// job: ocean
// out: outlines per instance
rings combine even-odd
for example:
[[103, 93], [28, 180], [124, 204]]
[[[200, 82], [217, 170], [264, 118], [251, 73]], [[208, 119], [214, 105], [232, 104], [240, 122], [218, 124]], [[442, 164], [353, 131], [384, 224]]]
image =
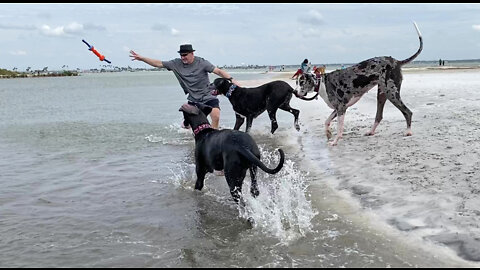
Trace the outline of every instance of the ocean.
[[[0, 81], [0, 267], [190, 267], [461, 267], [469, 265], [449, 249], [414, 238], [408, 238], [384, 222], [377, 221], [354, 206], [322, 178], [331, 170], [327, 144], [316, 135], [294, 130], [292, 114], [281, 111], [277, 113], [279, 128], [273, 136], [269, 133], [270, 123], [266, 112], [254, 120], [251, 133], [261, 149], [263, 162], [272, 167], [279, 163], [276, 148], [281, 147], [286, 153], [286, 164], [278, 174], [270, 175], [259, 170], [258, 179], [260, 194], [256, 199], [245, 193], [246, 206], [241, 209], [231, 198], [224, 177], [208, 174], [202, 191], [195, 191], [194, 139], [191, 131], [180, 128], [182, 115], [178, 110], [187, 99], [172, 73], [161, 71], [143, 72], [84, 73], [76, 77], [60, 77], [5, 79]], [[220, 96], [221, 128], [232, 128], [236, 120], [228, 99]], [[254, 71], [231, 71], [232, 75], [240, 81], [273, 79], [273, 73]], [[318, 161], [314, 167], [305, 165], [305, 158]], [[250, 180], [248, 174], [244, 182], [244, 190], [248, 190]], [[291, 106], [301, 109], [301, 101], [295, 101]], [[246, 221], [249, 217], [256, 221], [253, 225]]]

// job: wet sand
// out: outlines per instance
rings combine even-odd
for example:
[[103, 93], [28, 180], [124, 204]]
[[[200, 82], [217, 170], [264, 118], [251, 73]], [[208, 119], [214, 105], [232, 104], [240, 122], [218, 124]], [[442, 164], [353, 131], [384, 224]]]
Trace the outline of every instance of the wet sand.
[[[319, 157], [309, 145], [305, 145], [305, 160], [310, 161], [311, 169], [317, 168], [321, 157], [327, 168], [319, 182], [335, 190], [362, 211], [380, 222], [379, 227], [385, 226], [400, 236], [432, 246], [437, 251], [447, 248], [463, 260], [477, 266], [480, 258], [480, 188], [478, 168], [480, 164], [480, 70], [475, 68], [470, 69], [456, 68], [431, 68], [405, 71], [401, 93], [403, 102], [413, 111], [412, 124], [413, 136], [405, 137], [406, 123], [403, 115], [388, 101], [385, 107], [383, 119], [374, 136], [364, 136], [373, 123], [376, 111], [376, 86], [361, 98], [359, 102], [346, 111], [344, 135], [337, 146], [328, 146], [323, 123], [331, 112], [322, 99], [306, 102], [295, 99], [291, 106], [301, 110], [302, 136], [311, 136], [318, 139], [318, 143], [326, 147], [326, 152]], [[295, 81], [288, 79], [291, 74], [281, 72], [276, 78], [285, 80], [295, 87]], [[336, 135], [336, 120], [331, 125], [333, 134]]]

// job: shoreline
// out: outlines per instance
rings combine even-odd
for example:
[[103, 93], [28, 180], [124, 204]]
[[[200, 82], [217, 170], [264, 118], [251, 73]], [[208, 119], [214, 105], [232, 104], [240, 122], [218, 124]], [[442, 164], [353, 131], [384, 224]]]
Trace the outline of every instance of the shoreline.
[[[394, 237], [406, 238], [406, 242], [419, 244], [434, 256], [454, 258], [459, 264], [477, 267], [480, 260], [480, 243], [479, 232], [476, 226], [480, 217], [479, 196], [480, 184], [476, 181], [480, 143], [478, 135], [478, 90], [480, 68], [444, 66], [409, 69], [404, 69], [404, 80], [402, 85], [403, 99], [414, 115], [412, 120], [413, 136], [404, 137], [405, 120], [400, 112], [389, 103], [385, 107], [384, 118], [374, 137], [362, 135], [373, 125], [376, 109], [376, 86], [347, 112], [344, 136], [337, 147], [329, 147], [326, 142], [323, 123], [332, 111], [322, 100], [306, 102], [293, 99], [292, 107], [300, 109], [301, 136], [308, 136], [293, 142], [303, 142], [301, 147], [307, 171], [316, 171], [320, 177], [318, 182], [311, 184], [329, 187], [346, 200], [351, 207], [363, 212], [360, 216], [370, 216], [373, 224], [381, 222], [381, 227]], [[265, 80], [239, 81], [246, 87], [254, 87], [273, 80], [284, 80], [295, 88], [296, 81], [290, 79], [292, 72], [268, 72]], [[456, 95], [456, 88], [462, 88], [463, 95]], [[337, 122], [333, 121], [332, 130], [335, 135]], [[352, 218], [358, 217], [354, 210]]]
[[[412, 126], [413, 136], [404, 137], [405, 120], [402, 114], [391, 104], [385, 105], [384, 118], [374, 136], [363, 136], [373, 123], [376, 111], [376, 92], [375, 87], [347, 111], [345, 122], [345, 133], [338, 146], [332, 147], [326, 145], [323, 122], [332, 111], [322, 101], [301, 103], [303, 122], [307, 124], [309, 134], [318, 134], [318, 144], [325, 145], [329, 162], [329, 174], [325, 174], [323, 179], [331, 187], [348, 198], [363, 211], [370, 213], [397, 234], [432, 245], [435, 253], [448, 249], [466, 263], [477, 266], [480, 259], [480, 242], [476, 225], [480, 217], [478, 193], [480, 186], [475, 180], [478, 176], [477, 171], [480, 141], [477, 130], [478, 100], [479, 68], [455, 68], [443, 67], [414, 70], [404, 77], [402, 88], [402, 99], [413, 112]], [[335, 135], [337, 122], [333, 121], [332, 130]], [[455, 94], [458, 87], [462, 89], [463, 95]], [[313, 159], [314, 164], [319, 162]]]
[[47, 77], [62, 77], [79, 76], [79, 73], [75, 72], [65, 72], [61, 73], [41, 74], [35, 75], [37, 74], [0, 74], [0, 79], [9, 79], [24, 78], [28, 78]]
[[[480, 70], [480, 66], [475, 67], [461, 66], [449, 66], [435, 67], [413, 67], [402, 68], [402, 74], [419, 74], [426, 73], [424, 74], [430, 73], [434, 74], [439, 73], [443, 73], [448, 74], [458, 72], [458, 73], [473, 72], [477, 72]], [[270, 71], [266, 72], [261, 72], [264, 74], [268, 75], [268, 74], [272, 75], [272, 79], [278, 80], [295, 81], [290, 79], [294, 72], [295, 71]], [[336, 70], [330, 70], [326, 69], [326, 74], [327, 74]]]
[[[45, 77], [59, 77], [80, 76], [84, 73], [88, 74], [93, 72], [60, 71], [56, 71], [49, 73], [36, 74], [30, 73], [26, 74], [25, 72], [17, 72], [1, 69], [0, 70], [5, 72], [0, 72], [0, 79], [30, 78]], [[403, 67], [401, 72], [409, 73], [432, 72], [461, 72], [465, 71], [478, 70], [480, 69], [480, 65], [476, 66], [435, 66], [413, 67]], [[283, 79], [290, 79], [290, 76], [294, 74], [296, 70], [270, 71], [265, 71], [262, 69], [255, 68], [257, 69], [245, 69], [245, 71], [258, 72], [262, 74], [273, 74], [278, 75], [274, 78]], [[137, 71], [133, 70], [123, 70], [119, 71], [110, 71], [100, 72], [100, 73], [123, 72], [133, 72], [156, 71], [162, 71], [160, 70], [141, 70]], [[232, 69], [225, 68], [230, 73], [244, 72], [244, 70]], [[332, 70], [327, 68], [326, 73], [332, 72], [339, 69]]]

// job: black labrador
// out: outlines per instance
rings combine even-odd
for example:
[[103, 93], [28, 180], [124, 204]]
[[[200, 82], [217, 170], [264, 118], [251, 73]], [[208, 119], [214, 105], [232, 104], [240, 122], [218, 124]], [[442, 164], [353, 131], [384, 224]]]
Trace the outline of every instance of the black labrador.
[[221, 78], [216, 78], [210, 87], [215, 89], [212, 93], [215, 95], [222, 94], [227, 97], [232, 105], [236, 115], [236, 122], [233, 130], [239, 130], [246, 117], [247, 121], [245, 133], [250, 131], [253, 119], [267, 110], [271, 123], [271, 133], [273, 134], [278, 127], [276, 116], [277, 109], [280, 109], [292, 113], [294, 117], [294, 126], [298, 132], [301, 129], [298, 123], [298, 119], [300, 111], [290, 107], [290, 101], [293, 93], [299, 98], [305, 100], [311, 100], [317, 97], [307, 98], [297, 95], [297, 93], [289, 84], [284, 81], [278, 80], [266, 83], [258, 87], [248, 88], [241, 87], [234, 84], [229, 79]]
[[256, 143], [249, 134], [241, 131], [226, 129], [218, 130], [211, 127], [206, 116], [210, 112], [212, 108], [208, 106], [200, 104], [195, 105], [185, 104], [180, 107], [179, 111], [183, 112], [185, 126], [190, 126], [194, 134], [195, 140], [195, 156], [197, 180], [195, 185], [195, 189], [200, 190], [204, 187], [204, 179], [207, 172], [211, 173], [215, 170], [223, 170], [233, 199], [238, 202], [241, 196], [243, 181], [246, 175], [247, 168], [249, 169], [251, 178], [251, 187], [250, 191], [253, 197], [259, 196], [259, 192], [256, 180], [257, 166], [267, 173], [274, 174], [278, 173], [283, 166], [284, 160], [284, 153], [282, 149], [278, 149], [280, 156], [280, 160], [278, 166], [274, 169], [270, 169], [260, 161], [260, 152]]

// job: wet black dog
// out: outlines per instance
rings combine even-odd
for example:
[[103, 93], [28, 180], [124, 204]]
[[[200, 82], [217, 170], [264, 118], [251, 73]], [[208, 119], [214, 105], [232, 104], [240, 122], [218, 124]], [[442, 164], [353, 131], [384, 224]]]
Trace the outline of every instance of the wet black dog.
[[[222, 78], [218, 78], [214, 80], [212, 87], [216, 89], [212, 93], [216, 95], [223, 94], [228, 98], [232, 105], [236, 115], [236, 122], [233, 130], [239, 130], [246, 117], [247, 121], [245, 133], [250, 131], [253, 119], [267, 110], [271, 123], [271, 133], [273, 134], [278, 127], [276, 116], [277, 109], [280, 109], [292, 113], [294, 117], [294, 126], [298, 132], [300, 129], [298, 122], [298, 118], [300, 111], [290, 107], [289, 103], [295, 90], [287, 83], [280, 80], [269, 82], [258, 87], [248, 88], [241, 87], [234, 84], [230, 80]], [[309, 100], [305, 98], [301, 97], [302, 99]]]
[[257, 166], [267, 173], [273, 174], [278, 173], [283, 166], [284, 160], [284, 150], [278, 149], [280, 156], [280, 161], [278, 165], [275, 169], [270, 169], [260, 161], [260, 152], [256, 143], [248, 133], [230, 129], [216, 130], [211, 127], [206, 116], [210, 112], [211, 107], [199, 104], [196, 106], [185, 104], [178, 110], [183, 112], [185, 126], [190, 125], [195, 137], [195, 156], [197, 180], [195, 185], [195, 189], [200, 190], [204, 187], [204, 179], [207, 172], [212, 173], [214, 169], [219, 171], [223, 170], [233, 199], [238, 202], [241, 196], [243, 181], [246, 175], [247, 168], [249, 169], [251, 178], [251, 187], [250, 192], [255, 197], [259, 195], [256, 179], [257, 170]]

